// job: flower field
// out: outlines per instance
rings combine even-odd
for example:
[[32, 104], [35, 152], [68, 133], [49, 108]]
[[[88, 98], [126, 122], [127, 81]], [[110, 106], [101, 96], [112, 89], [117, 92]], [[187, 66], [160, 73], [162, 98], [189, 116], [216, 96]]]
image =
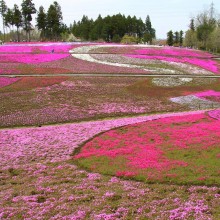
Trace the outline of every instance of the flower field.
[[82, 167], [83, 166], [93, 171], [119, 176], [132, 177], [137, 180], [166, 182], [173, 183], [208, 184], [219, 185], [220, 181], [219, 176], [220, 168], [219, 152], [220, 141], [218, 138], [220, 134], [219, 125], [220, 121], [210, 118], [204, 114], [190, 114], [188, 115], [178, 116], [127, 126], [119, 129], [109, 131], [101, 135], [96, 137], [91, 141], [85, 144], [79, 154], [74, 157]]
[[18, 78], [14, 78], [2, 77], [0, 81], [0, 88], [7, 86], [16, 82], [20, 79]]
[[10, 85], [0, 88], [0, 99], [1, 103], [0, 110], [0, 127], [8, 127], [29, 125], [33, 125], [37, 126], [45, 124], [51, 124], [100, 119], [110, 117], [115, 117], [144, 114], [148, 113], [152, 114], [156, 112], [174, 112], [195, 109], [193, 110], [206, 109], [220, 106], [219, 102], [211, 99], [216, 98], [217, 100], [218, 96], [210, 96], [205, 99], [198, 96], [198, 93], [213, 90], [217, 95], [220, 90], [219, 79], [192, 79], [188, 80], [174, 77], [165, 79], [161, 78], [147, 78], [141, 79], [133, 77], [122, 77], [118, 78], [112, 77], [100, 77], [96, 78], [90, 77], [77, 77], [57, 76], [55, 77], [19, 77], [18, 81]]
[[0, 46], [0, 219], [23, 219], [82, 220], [87, 219], [102, 220], [131, 219], [192, 220], [220, 220], [220, 140], [220, 96], [219, 61], [213, 59], [211, 54], [197, 50], [143, 45], [128, 45], [96, 43], [42, 43], [13, 43]]
[[44, 74], [48, 73], [53, 74], [61, 74], [76, 73], [80, 74], [85, 73], [101, 73], [113, 74], [117, 73], [132, 74], [189, 74], [210, 75], [219, 73], [219, 61], [211, 59], [211, 55], [204, 52], [194, 50], [177, 48], [155, 47], [150, 47], [146, 45], [140, 45], [132, 46], [112, 44], [90, 44], [68, 43], [50, 43], [44, 44], [39, 43], [30, 45], [20, 44], [11, 44], [0, 47], [0, 74]]
[[[151, 124], [155, 119], [162, 120], [169, 120], [170, 117], [177, 117], [181, 119], [184, 115], [188, 118], [190, 113], [177, 113], [153, 116], [145, 116], [133, 118], [80, 123], [67, 125], [51, 126], [47, 126], [39, 128], [5, 129], [0, 131], [1, 142], [0, 146], [1, 152], [1, 173], [0, 214], [3, 219], [29, 218], [40, 219], [44, 218], [57, 219], [83, 219], [87, 218], [96, 219], [138, 218], [145, 217], [152, 219], [160, 218], [163, 219], [188, 219], [192, 218], [199, 219], [218, 219], [219, 215], [219, 192], [220, 188], [216, 186], [188, 186], [171, 184], [167, 185], [155, 183], [148, 185], [142, 183], [121, 179], [118, 177], [104, 176], [96, 173], [89, 173], [80, 169], [74, 165], [70, 155], [73, 149], [77, 148], [79, 144], [87, 140], [96, 134], [103, 131], [120, 126], [146, 121]], [[203, 114], [201, 111], [192, 113], [196, 119], [202, 120]], [[121, 171], [117, 175], [125, 175], [130, 178], [131, 173]], [[183, 165], [179, 162], [172, 164], [176, 166]], [[205, 181], [202, 177], [200, 185]]]

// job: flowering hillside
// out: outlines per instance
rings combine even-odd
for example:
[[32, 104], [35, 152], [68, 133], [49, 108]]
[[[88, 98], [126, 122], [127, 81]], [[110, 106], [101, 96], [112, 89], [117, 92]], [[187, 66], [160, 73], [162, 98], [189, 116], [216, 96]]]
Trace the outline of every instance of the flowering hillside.
[[133, 219], [196, 220], [220, 220], [220, 138], [220, 96], [219, 61], [213, 59], [211, 54], [201, 51], [182, 48], [141, 45], [128, 45], [100, 43], [33, 43], [13, 43], [0, 45], [0, 219], [23, 219], [80, 220], [89, 219], [100, 220]]

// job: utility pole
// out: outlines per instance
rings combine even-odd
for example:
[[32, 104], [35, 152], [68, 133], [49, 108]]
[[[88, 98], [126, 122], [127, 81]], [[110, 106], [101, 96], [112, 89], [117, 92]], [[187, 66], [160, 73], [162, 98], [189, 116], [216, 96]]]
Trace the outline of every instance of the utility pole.
[[210, 16], [211, 20], [214, 19], [215, 10], [213, 0], [210, 7]]

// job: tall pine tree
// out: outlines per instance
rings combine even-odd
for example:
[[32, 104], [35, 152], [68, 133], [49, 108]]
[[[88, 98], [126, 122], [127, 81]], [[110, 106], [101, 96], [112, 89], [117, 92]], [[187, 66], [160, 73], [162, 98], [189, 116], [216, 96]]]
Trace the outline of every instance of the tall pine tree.
[[174, 43], [177, 47], [179, 44], [180, 40], [180, 36], [178, 31], [177, 30], [174, 34]]
[[47, 23], [46, 22], [46, 16], [47, 16], [44, 10], [44, 7], [42, 6], [40, 6], [39, 9], [36, 20], [37, 22], [37, 24], [36, 25], [39, 30], [41, 30], [41, 37], [44, 38], [45, 38], [45, 32]]
[[0, 15], [2, 16], [3, 28], [4, 40], [5, 42], [5, 16], [7, 11], [7, 7], [5, 1], [4, 0], [0, 0]]
[[14, 24], [14, 17], [13, 10], [9, 8], [8, 8], [6, 13], [5, 16], [5, 26], [9, 27], [9, 29], [11, 25], [12, 27]]
[[26, 40], [28, 41], [32, 40], [30, 38], [30, 32], [32, 28], [31, 25], [32, 18], [32, 14], [35, 14], [36, 12], [35, 6], [33, 2], [31, 1], [33, 0], [23, 0], [22, 5], [21, 3], [22, 11], [24, 25], [24, 29], [26, 32]]
[[194, 19], [191, 19], [190, 24], [189, 26], [191, 31], [195, 31], [195, 28]]
[[173, 37], [173, 32], [171, 29], [167, 34], [167, 43], [169, 46], [173, 46], [174, 40], [173, 41], [174, 35]]
[[15, 4], [13, 10], [13, 24], [16, 26], [17, 30], [17, 41], [20, 42], [20, 39], [19, 28], [22, 27], [22, 15], [21, 11], [20, 11], [18, 6]]
[[183, 36], [184, 32], [181, 30], [179, 33], [179, 43], [181, 47], [183, 44]]
[[47, 36], [52, 39], [58, 40], [59, 36], [60, 37], [62, 25], [62, 18], [63, 20], [61, 8], [59, 4], [55, 1], [49, 8], [47, 14]]
[[145, 24], [145, 28], [144, 41], [149, 43], [152, 44], [152, 41], [155, 37], [155, 30], [156, 29], [152, 28], [151, 19], [150, 21], [150, 17], [148, 14], [146, 20]]

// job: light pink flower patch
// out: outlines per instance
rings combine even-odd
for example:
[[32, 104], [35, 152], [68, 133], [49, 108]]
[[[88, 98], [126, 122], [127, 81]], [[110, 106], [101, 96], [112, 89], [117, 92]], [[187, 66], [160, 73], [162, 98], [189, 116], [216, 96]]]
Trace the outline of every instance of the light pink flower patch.
[[216, 109], [218, 110], [213, 110], [208, 112], [208, 115], [212, 118], [219, 120], [220, 120], [220, 109]]
[[[190, 219], [192, 216], [193, 213], [194, 217], [193, 219], [202, 219], [200, 218], [203, 214], [204, 213], [208, 211], [208, 205], [206, 205], [204, 200], [197, 200], [195, 201], [187, 201], [183, 204], [177, 208], [172, 210], [170, 210], [170, 215], [169, 219], [172, 220], [177, 220]], [[211, 220], [210, 218], [206, 219], [209, 220], [207, 219]]]
[[18, 81], [20, 78], [14, 78], [4, 77], [0, 77], [0, 88], [7, 86]]

